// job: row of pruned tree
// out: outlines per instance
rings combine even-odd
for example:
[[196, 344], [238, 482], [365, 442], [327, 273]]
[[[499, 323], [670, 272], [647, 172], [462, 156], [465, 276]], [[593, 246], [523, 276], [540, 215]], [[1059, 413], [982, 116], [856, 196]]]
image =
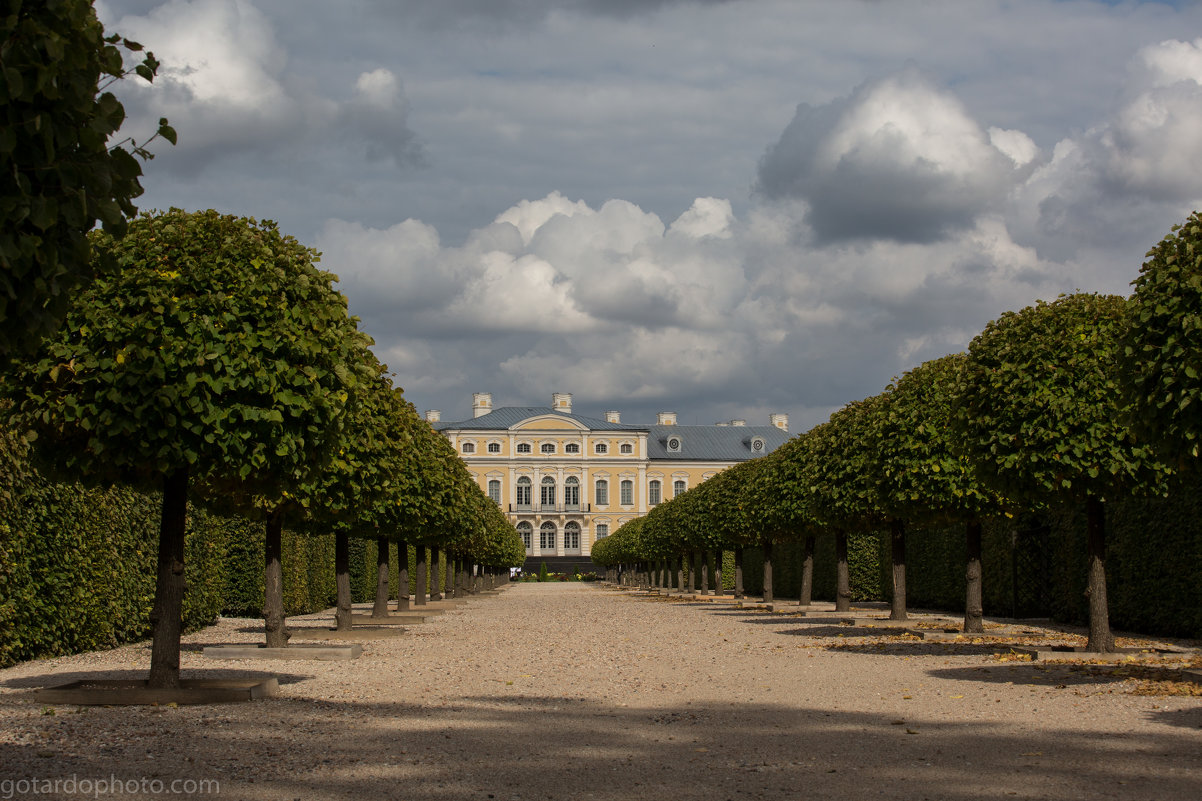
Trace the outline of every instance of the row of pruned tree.
[[642, 565], [662, 570], [681, 554], [730, 549], [754, 545], [764, 550], [765, 598], [771, 600], [771, 544], [798, 537], [805, 541], [801, 597], [807, 603], [815, 535], [834, 535], [838, 562], [836, 609], [850, 608], [846, 537], [851, 531], [889, 531], [892, 557], [892, 619], [906, 618], [906, 530], [931, 525], [963, 524], [967, 544], [965, 632], [982, 632], [981, 523], [985, 518], [1061, 504], [1080, 505], [1086, 512], [1089, 568], [1089, 651], [1113, 651], [1106, 596], [1105, 502], [1120, 496], [1162, 494], [1171, 471], [1198, 469], [1202, 425], [1202, 216], [1196, 212], [1149, 253], [1131, 298], [1078, 293], [1001, 315], [972, 341], [967, 351], [926, 362], [894, 381], [880, 394], [848, 405], [766, 457], [737, 465], [626, 525], [593, 548], [593, 559], [604, 564]]
[[163, 497], [155, 599], [150, 687], [178, 687], [187, 501], [262, 519], [266, 528], [264, 613], [268, 646], [286, 646], [279, 544], [283, 527], [336, 537], [340, 628], [351, 625], [347, 537], [364, 537], [441, 548], [459, 563], [499, 567], [521, 564], [525, 551], [517, 532], [479, 488], [446, 440], [421, 419], [368, 347], [372, 344], [333, 285], [336, 277], [315, 267], [319, 255], [280, 232], [274, 223], [207, 212], [172, 211], [134, 218], [120, 239], [98, 230], [90, 236], [98, 264], [112, 265], [72, 297], [65, 323], [28, 357], [12, 362], [3, 382], [15, 430], [29, 432], [43, 467], [60, 476], [160, 490]]

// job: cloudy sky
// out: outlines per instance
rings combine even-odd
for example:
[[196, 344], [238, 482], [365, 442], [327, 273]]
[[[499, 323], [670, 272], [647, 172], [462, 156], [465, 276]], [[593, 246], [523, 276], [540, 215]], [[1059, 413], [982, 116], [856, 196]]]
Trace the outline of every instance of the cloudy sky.
[[496, 405], [548, 405], [552, 391], [572, 392], [580, 414], [618, 408], [627, 422], [650, 422], [658, 410], [676, 411], [685, 425], [740, 418], [762, 425], [770, 412], [787, 412], [794, 431], [806, 430], [845, 402], [877, 393], [895, 375], [927, 359], [958, 350], [1000, 312], [1075, 289], [1126, 294], [1147, 250], [1202, 201], [1202, 7], [1196, 3], [1017, 0], [842, 0], [96, 0], [105, 27], [143, 42], [164, 64], [153, 86], [122, 86], [133, 136], [167, 115], [180, 137], [147, 166], [142, 208], [210, 208], [279, 221], [284, 230], [319, 250], [411, 401], [450, 420], [469, 418], [472, 391], [491, 391]]

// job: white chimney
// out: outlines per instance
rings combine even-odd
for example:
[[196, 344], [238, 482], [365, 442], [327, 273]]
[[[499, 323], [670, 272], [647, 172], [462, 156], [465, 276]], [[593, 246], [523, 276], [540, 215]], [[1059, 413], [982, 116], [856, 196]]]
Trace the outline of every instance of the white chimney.
[[473, 393], [473, 418], [478, 418], [491, 412], [492, 410], [492, 398], [490, 393]]
[[572, 412], [572, 393], [558, 393], [553, 393], [552, 400], [552, 407], [554, 411], [563, 412], [569, 414]]
[[784, 431], [788, 431], [789, 423], [789, 419], [788, 414], [780, 413], [772, 413], [770, 416], [770, 424]]
[[609, 410], [604, 413], [604, 415], [606, 422], [617, 424], [620, 423], [620, 412], [615, 410]]
[[427, 422], [432, 423], [440, 422], [441, 418], [441, 411], [436, 409], [432, 409], [425, 412], [425, 418]]
[[734, 419], [730, 421], [730, 425], [737, 427], [742, 427], [746, 425], [746, 421], [742, 419]]
[[675, 412], [659, 412], [657, 415], [657, 424], [664, 426], [676, 425], [677, 421], [677, 416]]

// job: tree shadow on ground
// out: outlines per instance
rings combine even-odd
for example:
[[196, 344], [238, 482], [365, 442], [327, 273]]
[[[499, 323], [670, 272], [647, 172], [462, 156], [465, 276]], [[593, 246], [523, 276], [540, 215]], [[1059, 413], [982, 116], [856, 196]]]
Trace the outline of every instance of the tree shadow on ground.
[[932, 677], [951, 680], [1007, 684], [1078, 686], [1105, 686], [1130, 683], [1132, 690], [1143, 687], [1148, 695], [1154, 695], [1158, 685], [1164, 685], [1166, 689], [1179, 689], [1190, 686], [1183, 682], [1180, 671], [1172, 667], [1134, 663], [1112, 664], [1078, 664], [1059, 662], [1034, 662], [1000, 663], [982, 666], [934, 669], [928, 672]]
[[[141, 709], [91, 709], [80, 715], [35, 716], [27, 740], [0, 742], [0, 763], [19, 767], [4, 778], [19, 780], [26, 765], [47, 766], [61, 775], [217, 779], [221, 796], [256, 801], [274, 799], [404, 798], [410, 801], [459, 801], [463, 799], [592, 799], [622, 801], [635, 797], [684, 799], [825, 798], [937, 799], [975, 801], [985, 797], [1072, 798], [1092, 797], [1194, 799], [1202, 773], [1196, 735], [1180, 728], [1116, 734], [1099, 747], [1099, 733], [1051, 721], [1040, 731], [1001, 725], [996, 720], [963, 721], [909, 714], [903, 725], [891, 715], [760, 703], [694, 703], [681, 706], [615, 706], [584, 699], [502, 691], [491, 694], [398, 703], [370, 703], [285, 697], [236, 706]], [[276, 762], [276, 757], [302, 748], [308, 759], [304, 767]]]
[[[124, 669], [120, 670], [86, 671], [65, 671], [8, 679], [0, 683], [3, 687], [15, 689], [39, 689], [58, 686], [74, 682], [94, 680], [145, 680], [149, 669], [137, 670]], [[189, 668], [182, 672], [182, 677], [188, 679], [259, 679], [276, 678], [281, 686], [298, 683], [313, 678], [309, 675], [280, 673], [276, 671], [215, 667], [213, 668]], [[0, 696], [0, 704], [4, 700]]]

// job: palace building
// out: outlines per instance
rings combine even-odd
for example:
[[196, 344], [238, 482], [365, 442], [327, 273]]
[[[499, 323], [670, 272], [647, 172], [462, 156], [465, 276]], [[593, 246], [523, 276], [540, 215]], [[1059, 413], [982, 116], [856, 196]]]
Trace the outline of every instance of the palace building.
[[473, 394], [473, 418], [457, 422], [442, 422], [439, 410], [426, 411], [426, 419], [447, 437], [483, 490], [502, 507], [525, 541], [528, 570], [545, 562], [550, 570], [595, 569], [588, 558], [592, 544], [624, 524], [734, 464], [769, 453], [789, 439], [787, 414], [770, 414], [770, 425], [748, 426], [741, 420], [702, 426], [677, 426], [675, 413], [661, 411], [655, 425], [622, 423], [619, 412], [607, 411], [602, 420], [573, 414], [570, 393], [554, 393], [550, 407], [493, 407], [491, 393]]

